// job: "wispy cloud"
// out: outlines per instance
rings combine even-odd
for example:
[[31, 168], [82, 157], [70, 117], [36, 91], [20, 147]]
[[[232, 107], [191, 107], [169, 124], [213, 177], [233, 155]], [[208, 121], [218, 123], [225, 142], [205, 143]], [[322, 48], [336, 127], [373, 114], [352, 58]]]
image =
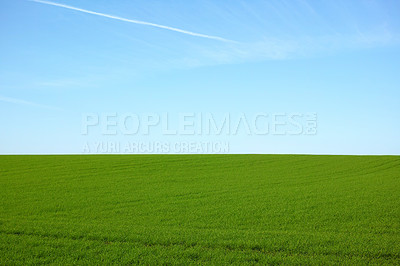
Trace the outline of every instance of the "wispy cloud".
[[194, 68], [215, 65], [220, 65], [250, 62], [258, 62], [268, 60], [287, 60], [305, 58], [311, 58], [323, 56], [329, 56], [340, 53], [343, 51], [370, 49], [376, 47], [383, 47], [400, 43], [400, 38], [388, 31], [386, 32], [364, 32], [361, 34], [354, 34], [344, 35], [344, 34], [320, 36], [307, 36], [296, 38], [288, 38], [284, 39], [274, 38], [266, 38], [259, 41], [229, 45], [221, 44], [210, 47], [208, 46], [201, 46], [191, 47], [184, 53], [182, 57], [173, 57], [160, 63], [160, 68], [166, 69], [177, 68]]
[[90, 14], [104, 17], [131, 23], [149, 26], [153, 27], [160, 28], [185, 34], [198, 37], [216, 40], [226, 42], [236, 42], [231, 40], [217, 36], [215, 36], [204, 34], [189, 31], [181, 29], [163, 25], [143, 21], [124, 18], [117, 16], [107, 14], [88, 10], [59, 3], [49, 1], [37, 0], [29, 0], [31, 1], [44, 4], [49, 5], [60, 7], [73, 10]]
[[[150, 39], [143, 40], [133, 39], [131, 33], [123, 34], [116, 30], [112, 32], [125, 40], [133, 41], [130, 43], [141, 47], [140, 53], [136, 50], [121, 49], [122, 54], [114, 50], [97, 56], [102, 56], [106, 61], [120, 62], [121, 69], [131, 69], [136, 66], [138, 72], [143, 71], [147, 68], [152, 70], [156, 69], [187, 68], [223, 64], [227, 64], [269, 60], [284, 60], [316, 56], [335, 53], [346, 50], [364, 49], [391, 45], [400, 43], [400, 35], [389, 26], [377, 19], [374, 27], [355, 27], [356, 30], [351, 30], [353, 21], [342, 19], [342, 25], [338, 26], [330, 20], [325, 18], [323, 10], [320, 10], [309, 1], [286, 2], [282, 3], [266, 2], [260, 5], [244, 3], [237, 12], [230, 12], [226, 5], [216, 6], [214, 11], [218, 16], [221, 28], [234, 29], [244, 37], [241, 42], [233, 41], [221, 37], [197, 33], [162, 25], [119, 17], [44, 0], [29, 0], [35, 2], [64, 8], [126, 22], [160, 28], [202, 38], [219, 40], [215, 42], [168, 42], [160, 43]], [[83, 86], [78, 83], [66, 80], [58, 80], [39, 84], [48, 87], [74, 87]], [[336, 12], [339, 16], [345, 8], [338, 6]], [[355, 12], [354, 16], [356, 21], [360, 15]], [[159, 49], [160, 52], [154, 53], [154, 49]], [[245, 12], [242, 20], [242, 8]], [[92, 84], [89, 82], [82, 82], [82, 84]]]
[[31, 106], [36, 107], [53, 110], [57, 110], [59, 111], [62, 109], [52, 106], [50, 106], [37, 103], [28, 101], [21, 99], [14, 98], [2, 96], [0, 94], [0, 101], [3, 102], [11, 103], [16, 104]]

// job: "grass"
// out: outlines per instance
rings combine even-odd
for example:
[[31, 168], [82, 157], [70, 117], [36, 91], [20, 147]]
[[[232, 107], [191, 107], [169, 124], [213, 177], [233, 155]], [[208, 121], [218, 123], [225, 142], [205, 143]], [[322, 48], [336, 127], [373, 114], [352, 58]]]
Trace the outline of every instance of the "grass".
[[0, 265], [49, 263], [60, 264], [129, 264], [133, 263], [154, 264], [257, 264], [339, 264], [400, 264], [400, 156], [328, 156], [282, 155], [91, 155], [75, 156], [0, 156]]

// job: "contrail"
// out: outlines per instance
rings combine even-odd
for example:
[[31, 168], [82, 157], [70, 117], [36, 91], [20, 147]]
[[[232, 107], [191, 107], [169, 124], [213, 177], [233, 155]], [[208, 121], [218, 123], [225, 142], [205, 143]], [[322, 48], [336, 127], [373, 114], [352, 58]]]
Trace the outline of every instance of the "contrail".
[[173, 31], [178, 32], [189, 35], [199, 37], [221, 41], [228, 42], [235, 42], [221, 37], [197, 33], [185, 30], [167, 26], [148, 22], [124, 18], [112, 15], [97, 12], [91, 11], [84, 9], [71, 6], [53, 2], [49, 1], [39, 0], [29, 0], [31, 1], [44, 4], [61, 7], [86, 13], [100, 16], [127, 22], [144, 25], [160, 28]]
[[4, 102], [16, 104], [26, 105], [31, 106], [48, 109], [61, 111], [60, 110], [62, 109], [56, 107], [40, 104], [28, 101], [25, 100], [8, 97], [7, 97], [0, 95], [0, 102]]

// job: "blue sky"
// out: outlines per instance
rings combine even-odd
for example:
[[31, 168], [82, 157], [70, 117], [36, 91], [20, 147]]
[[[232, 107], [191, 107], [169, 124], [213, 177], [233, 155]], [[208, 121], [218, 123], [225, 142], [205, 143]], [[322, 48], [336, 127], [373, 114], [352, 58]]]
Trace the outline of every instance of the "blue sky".
[[[230, 153], [378, 154], [400, 154], [400, 3], [396, 1], [185, 1], [91, 1], [67, 0], [54, 2], [14, 0], [0, 0], [0, 125], [1, 129], [0, 154], [43, 153], [82, 153], [84, 144], [99, 141], [127, 142], [132, 141], [226, 141], [230, 143]], [[114, 112], [118, 114], [168, 113], [173, 117], [180, 113], [212, 113], [218, 116], [230, 112], [235, 118], [243, 113], [249, 116], [262, 112], [271, 115], [277, 113], [317, 113], [317, 133], [313, 135], [257, 135], [240, 132], [235, 135], [166, 136], [162, 134], [104, 136], [94, 129], [92, 134], [82, 135], [82, 115], [88, 113], [104, 114]], [[70, 6], [57, 6], [53, 3]]]

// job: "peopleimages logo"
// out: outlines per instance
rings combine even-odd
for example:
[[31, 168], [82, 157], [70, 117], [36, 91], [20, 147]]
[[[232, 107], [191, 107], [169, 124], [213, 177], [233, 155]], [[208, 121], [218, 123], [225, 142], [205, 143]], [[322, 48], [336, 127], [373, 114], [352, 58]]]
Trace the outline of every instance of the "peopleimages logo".
[[82, 114], [82, 126], [81, 135], [88, 135], [92, 133], [106, 136], [119, 135], [144, 136], [154, 134], [166, 136], [180, 136], [201, 135], [208, 136], [213, 135], [217, 136], [254, 135], [317, 135], [317, 115], [315, 112], [303, 113], [256, 113], [252, 114], [238, 113], [231, 113], [217, 114], [208, 112], [206, 113], [179, 113], [175, 114], [165, 113], [160, 114], [154, 113], [146, 113], [142, 114], [130, 113], [119, 114], [115, 112], [113, 113], [86, 113]]
[[256, 113], [252, 114], [240, 113], [159, 113], [126, 113], [122, 114], [114, 112], [115, 113], [82, 113], [82, 122], [81, 135], [88, 140], [83, 146], [82, 153], [109, 153], [134, 154], [171, 153], [198, 154], [229, 153], [231, 146], [229, 141], [234, 141], [240, 137], [275, 135], [298, 136], [317, 135], [317, 114], [313, 112], [307, 113]]

